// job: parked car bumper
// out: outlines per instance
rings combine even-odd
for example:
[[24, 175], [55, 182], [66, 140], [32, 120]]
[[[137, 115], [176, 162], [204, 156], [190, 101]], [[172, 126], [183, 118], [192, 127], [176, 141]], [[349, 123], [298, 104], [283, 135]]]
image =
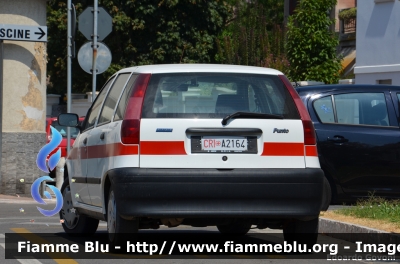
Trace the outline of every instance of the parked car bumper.
[[120, 215], [126, 217], [199, 217], [245, 217], [268, 218], [296, 218], [301, 219], [317, 217], [324, 205], [324, 182], [325, 178], [322, 170], [318, 168], [296, 169], [237, 169], [229, 170], [207, 169], [155, 169], [133, 168], [118, 168], [107, 172], [111, 182]]

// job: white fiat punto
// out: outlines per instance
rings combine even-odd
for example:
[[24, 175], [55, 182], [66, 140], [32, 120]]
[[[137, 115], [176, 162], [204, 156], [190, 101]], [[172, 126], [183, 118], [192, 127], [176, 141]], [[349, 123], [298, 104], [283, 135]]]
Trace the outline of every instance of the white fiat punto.
[[[267, 68], [227, 65], [185, 64], [140, 66], [120, 70], [107, 81], [89, 110], [83, 123], [78, 127], [78, 116], [74, 114], [61, 114], [58, 118], [60, 125], [80, 128], [80, 132], [66, 161], [64, 184], [62, 188], [64, 204], [59, 216], [65, 221], [62, 225], [66, 233], [95, 233], [99, 220], [107, 221], [108, 236], [111, 247], [120, 244], [124, 233], [136, 233], [138, 229], [157, 228], [161, 225], [172, 227], [180, 225], [199, 226], [216, 226], [222, 234], [246, 234], [251, 227], [283, 229], [285, 240], [312, 244], [316, 242], [318, 231], [318, 215], [329, 206], [329, 186], [319, 165], [314, 129], [307, 110], [288, 80], [281, 72]], [[313, 234], [302, 237], [303, 232]]]

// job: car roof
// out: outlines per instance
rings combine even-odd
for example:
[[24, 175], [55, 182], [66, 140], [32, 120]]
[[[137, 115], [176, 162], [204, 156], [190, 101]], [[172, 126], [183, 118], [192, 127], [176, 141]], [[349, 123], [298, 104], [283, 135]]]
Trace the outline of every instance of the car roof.
[[307, 94], [324, 93], [322, 92], [344, 91], [357, 90], [364, 91], [376, 91], [377, 89], [381, 89], [394, 91], [395, 90], [400, 91], [400, 86], [387, 85], [375, 84], [377, 85], [371, 84], [334, 84], [332, 85], [321, 85], [309, 86], [295, 87], [296, 91], [301, 95]]
[[162, 64], [158, 65], [149, 65], [133, 67], [123, 69], [118, 72], [119, 73], [127, 72], [148, 73], [156, 74], [161, 73], [177, 73], [188, 72], [186, 73], [195, 72], [203, 72], [236, 73], [264, 74], [271, 75], [283, 75], [283, 73], [277, 70], [269, 68], [258, 67], [248, 66], [232, 65], [220, 64]]

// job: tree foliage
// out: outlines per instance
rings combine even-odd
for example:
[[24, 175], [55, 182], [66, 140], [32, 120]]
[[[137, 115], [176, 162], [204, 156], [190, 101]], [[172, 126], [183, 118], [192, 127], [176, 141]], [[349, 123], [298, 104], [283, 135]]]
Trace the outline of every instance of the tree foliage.
[[328, 11], [336, 5], [336, 0], [301, 0], [293, 15], [289, 18], [288, 27], [286, 49], [290, 65], [290, 69], [288, 73], [290, 79], [294, 81], [305, 80], [310, 80], [321, 81], [327, 83], [338, 83], [341, 66], [340, 59], [336, 54], [336, 48], [339, 42], [338, 37], [334, 33], [329, 30], [329, 26], [335, 21], [329, 18]]
[[285, 40], [283, 26], [283, 1], [277, 0], [257, 0], [253, 1], [239, 0], [231, 0], [232, 9], [231, 12], [230, 22], [218, 41], [219, 52], [216, 59], [221, 63], [268, 67], [274, 68], [285, 72], [289, 66], [286, 57], [284, 49], [284, 42]]
[[[99, 0], [99, 4], [107, 10], [113, 18], [113, 32], [103, 41], [110, 49], [112, 53], [112, 63], [106, 72], [98, 76], [98, 87], [100, 87], [108, 77], [121, 68], [138, 65], [172, 63], [206, 63], [213, 62], [217, 51], [215, 40], [225, 25], [228, 14], [228, 5], [221, 0], [187, 0], [183, 1], [175, 0]], [[67, 13], [66, 0], [50, 0], [47, 7], [48, 45], [48, 73], [52, 84], [48, 89], [48, 93], [66, 94], [67, 24]], [[73, 92], [82, 92], [91, 91], [91, 76], [81, 69], [76, 59], [73, 59]], [[93, 4], [93, 0], [74, 0], [78, 15], [88, 6]], [[76, 32], [76, 52], [87, 41], [81, 33]]]

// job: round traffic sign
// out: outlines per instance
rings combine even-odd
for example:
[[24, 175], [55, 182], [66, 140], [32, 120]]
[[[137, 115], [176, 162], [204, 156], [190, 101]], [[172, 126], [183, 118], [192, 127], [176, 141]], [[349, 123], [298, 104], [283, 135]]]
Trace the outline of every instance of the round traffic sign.
[[[96, 64], [97, 74], [100, 74], [107, 70], [111, 63], [112, 57], [110, 49], [103, 43], [101, 42], [97, 42], [98, 46], [97, 51], [97, 55]], [[92, 67], [93, 53], [92, 42], [86, 42], [80, 49], [78, 53], [78, 60], [79, 64], [84, 71], [90, 74], [92, 74]]]

